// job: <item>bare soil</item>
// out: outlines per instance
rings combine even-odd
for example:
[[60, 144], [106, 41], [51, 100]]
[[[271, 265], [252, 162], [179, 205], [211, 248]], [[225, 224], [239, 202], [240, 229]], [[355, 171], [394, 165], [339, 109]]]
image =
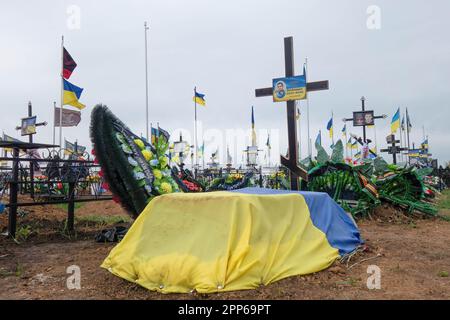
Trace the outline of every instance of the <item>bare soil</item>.
[[[30, 225], [32, 233], [20, 244], [0, 236], [0, 299], [450, 299], [450, 241], [450, 223], [440, 219], [426, 219], [407, 216], [397, 209], [387, 206], [379, 209], [368, 219], [358, 222], [362, 235], [366, 242], [365, 250], [353, 256], [349, 262], [337, 262], [327, 270], [312, 275], [291, 277], [264, 287], [252, 290], [204, 295], [196, 294], [172, 294], [166, 295], [150, 291], [121, 279], [99, 267], [114, 245], [110, 243], [102, 244], [94, 242], [94, 235], [102, 229], [115, 225], [89, 218], [91, 216], [123, 217], [126, 222], [118, 222], [126, 225], [127, 215], [118, 205], [111, 201], [87, 203], [76, 210], [77, 219], [76, 224], [77, 233], [70, 235], [64, 232], [63, 225], [66, 213], [64, 209], [56, 206], [34, 207], [33, 211], [27, 210], [24, 217], [19, 219], [19, 226]], [[66, 286], [67, 277], [66, 268], [75, 264], [81, 268], [81, 290], [69, 290]], [[374, 264], [381, 268], [381, 289], [369, 290], [366, 284], [368, 276], [367, 267]], [[0, 230], [5, 228], [7, 219], [4, 214], [0, 216]], [[443, 209], [444, 214], [450, 210]]]

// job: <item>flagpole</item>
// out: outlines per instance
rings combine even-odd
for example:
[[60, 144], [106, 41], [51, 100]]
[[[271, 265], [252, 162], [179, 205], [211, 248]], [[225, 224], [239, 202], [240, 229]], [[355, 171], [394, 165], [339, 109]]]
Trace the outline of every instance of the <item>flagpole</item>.
[[345, 126], [345, 157], [348, 158], [348, 140], [347, 133], [346, 124]]
[[408, 156], [407, 154], [408, 160], [408, 165], [410, 165], [410, 159], [409, 155], [410, 145], [410, 134], [409, 136], [410, 130], [410, 122], [409, 118], [408, 109], [406, 108], [406, 118], [407, 125], [406, 123], [407, 130], [406, 135], [407, 133], [407, 142]]
[[147, 31], [150, 27], [147, 27], [147, 23], [145, 20], [144, 24], [145, 42], [145, 71], [146, 91], [146, 138], [148, 142], [149, 140], [149, 115], [148, 96], [148, 68], [147, 39]]
[[[374, 135], [375, 149], [377, 156], [378, 154], [378, 149], [377, 140], [376, 127], [374, 123], [373, 127], [374, 131]], [[369, 155], [370, 153], [370, 147], [369, 149]]]
[[54, 101], [54, 105], [53, 120], [54, 120], [53, 123], [53, 135], [52, 144], [55, 145], [56, 124], [55, 117], [56, 107], [57, 109], [56, 105], [56, 101]]
[[333, 148], [334, 146], [334, 114], [332, 110], [332, 115], [331, 120], [332, 118], [332, 124], [331, 128], [332, 142]]
[[62, 36], [61, 49], [61, 75], [60, 73], [61, 79], [61, 91], [60, 112], [59, 135], [59, 143], [61, 150], [62, 148], [62, 117], [64, 101], [63, 97], [64, 95], [64, 77], [63, 73], [64, 67], [64, 36]]
[[[306, 97], [307, 109], [307, 127], [308, 145], [308, 153], [310, 158], [312, 158], [312, 151], [310, 133], [310, 122], [309, 113], [310, 115], [309, 108], [309, 96], [308, 93]], [[307, 73], [309, 73], [308, 60], [308, 58], [305, 58], [305, 62], [306, 68]], [[307, 84], [307, 75], [305, 75], [305, 78]]]
[[[400, 127], [400, 146], [402, 149], [403, 145], [403, 131], [404, 131], [401, 125]], [[403, 153], [404, 152], [400, 151], [400, 158], [403, 163], [404, 160]]]
[[198, 149], [197, 134], [197, 112], [196, 93], [196, 87], [194, 87], [194, 127], [194, 133], [195, 135], [194, 140], [195, 148], [194, 146], [195, 154], [195, 165], [193, 164], [195, 168], [198, 166], [198, 152], [197, 147]]
[[350, 156], [352, 163], [353, 161], [353, 145], [350, 137]]

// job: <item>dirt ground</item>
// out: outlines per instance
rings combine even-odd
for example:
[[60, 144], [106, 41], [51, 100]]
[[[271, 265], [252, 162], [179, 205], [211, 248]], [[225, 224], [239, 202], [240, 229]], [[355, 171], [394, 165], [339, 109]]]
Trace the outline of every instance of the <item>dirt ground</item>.
[[[287, 278], [271, 285], [253, 290], [205, 295], [193, 294], [173, 294], [165, 295], [150, 291], [121, 279], [98, 267], [115, 244], [98, 244], [92, 239], [99, 230], [118, 224], [125, 225], [130, 221], [122, 209], [111, 201], [84, 204], [76, 210], [76, 235], [68, 235], [64, 230], [65, 209], [60, 207], [35, 207], [33, 211], [23, 212], [19, 222], [19, 226], [30, 226], [31, 232], [23, 236], [23, 240], [19, 245], [10, 239], [0, 236], [0, 299], [450, 299], [450, 252], [449, 247], [450, 223], [440, 219], [409, 218], [394, 208], [385, 206], [373, 214], [372, 218], [358, 222], [362, 235], [366, 242], [366, 251], [357, 254], [348, 262], [337, 262], [327, 270], [315, 274]], [[81, 268], [81, 290], [69, 290], [66, 286], [67, 277], [66, 268], [75, 264]], [[381, 269], [381, 289], [369, 290], [366, 284], [368, 276], [367, 267], [374, 264]], [[0, 215], [0, 230], [4, 230], [6, 223], [6, 215]], [[443, 209], [441, 213], [450, 214], [449, 209]]]

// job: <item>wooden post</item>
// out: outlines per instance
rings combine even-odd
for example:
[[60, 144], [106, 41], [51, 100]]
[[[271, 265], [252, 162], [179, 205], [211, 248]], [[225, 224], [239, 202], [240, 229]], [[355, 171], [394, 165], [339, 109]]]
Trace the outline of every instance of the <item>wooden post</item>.
[[10, 183], [10, 193], [9, 202], [10, 206], [9, 208], [8, 231], [8, 235], [15, 238], [16, 234], [17, 216], [17, 211], [18, 189], [19, 165], [19, 150], [16, 146], [13, 150], [13, 159], [12, 176], [13, 174], [12, 180]]
[[75, 205], [74, 198], [75, 186], [75, 182], [71, 179], [70, 178], [69, 185], [69, 194], [68, 211], [67, 226], [67, 230], [71, 233], [74, 229], [74, 215]]

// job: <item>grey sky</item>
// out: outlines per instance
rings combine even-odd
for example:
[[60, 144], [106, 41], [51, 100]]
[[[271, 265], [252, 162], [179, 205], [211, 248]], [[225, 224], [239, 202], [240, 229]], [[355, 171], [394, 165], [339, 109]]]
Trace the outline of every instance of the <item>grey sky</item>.
[[[280, 128], [281, 132], [281, 150], [285, 150], [286, 113], [284, 103], [274, 104], [270, 98], [254, 98], [254, 88], [270, 86], [272, 78], [284, 75], [283, 36], [294, 36], [295, 64], [297, 73], [301, 74], [305, 56], [309, 61], [309, 80], [330, 80], [330, 90], [310, 94], [311, 137], [313, 142], [320, 128], [323, 133], [323, 143], [329, 145], [325, 127], [333, 109], [336, 137], [340, 137], [343, 117], [350, 117], [352, 111], [359, 109], [361, 95], [366, 96], [368, 109], [374, 108], [377, 114], [387, 113], [388, 119], [378, 122], [377, 129], [378, 146], [384, 146], [385, 137], [389, 132], [390, 119], [398, 107], [408, 107], [413, 125], [412, 139], [418, 146], [422, 139], [422, 124], [429, 136], [431, 152], [442, 162], [450, 159], [449, 92], [450, 57], [449, 22], [450, 2], [445, 0], [423, 1], [311, 1], [180, 1], [0, 1], [0, 96], [1, 106], [0, 127], [4, 132], [19, 138], [14, 128], [26, 113], [27, 102], [31, 100], [39, 121], [47, 120], [51, 125], [39, 129], [36, 141], [52, 142], [52, 104], [60, 99], [60, 36], [65, 35], [65, 46], [78, 64], [70, 81], [85, 89], [81, 101], [86, 104], [79, 127], [64, 129], [64, 136], [71, 141], [78, 139], [80, 144], [90, 145], [88, 134], [90, 112], [96, 103], [104, 103], [136, 133], [145, 133], [144, 40], [143, 20], [149, 21], [149, 72], [151, 121], [169, 130], [182, 127], [189, 129], [193, 127], [192, 87], [206, 94], [207, 108], [199, 107], [199, 117], [207, 128], [249, 128], [251, 105], [255, 106], [256, 127], [261, 128]], [[369, 30], [366, 25], [367, 16], [366, 9], [371, 4], [381, 8], [381, 30]], [[81, 8], [81, 29], [72, 31], [67, 28], [67, 7], [73, 4]], [[302, 121], [302, 138], [306, 143], [306, 123]], [[301, 110], [305, 114], [305, 102], [300, 102]], [[361, 134], [361, 129], [351, 129], [354, 133]]]

